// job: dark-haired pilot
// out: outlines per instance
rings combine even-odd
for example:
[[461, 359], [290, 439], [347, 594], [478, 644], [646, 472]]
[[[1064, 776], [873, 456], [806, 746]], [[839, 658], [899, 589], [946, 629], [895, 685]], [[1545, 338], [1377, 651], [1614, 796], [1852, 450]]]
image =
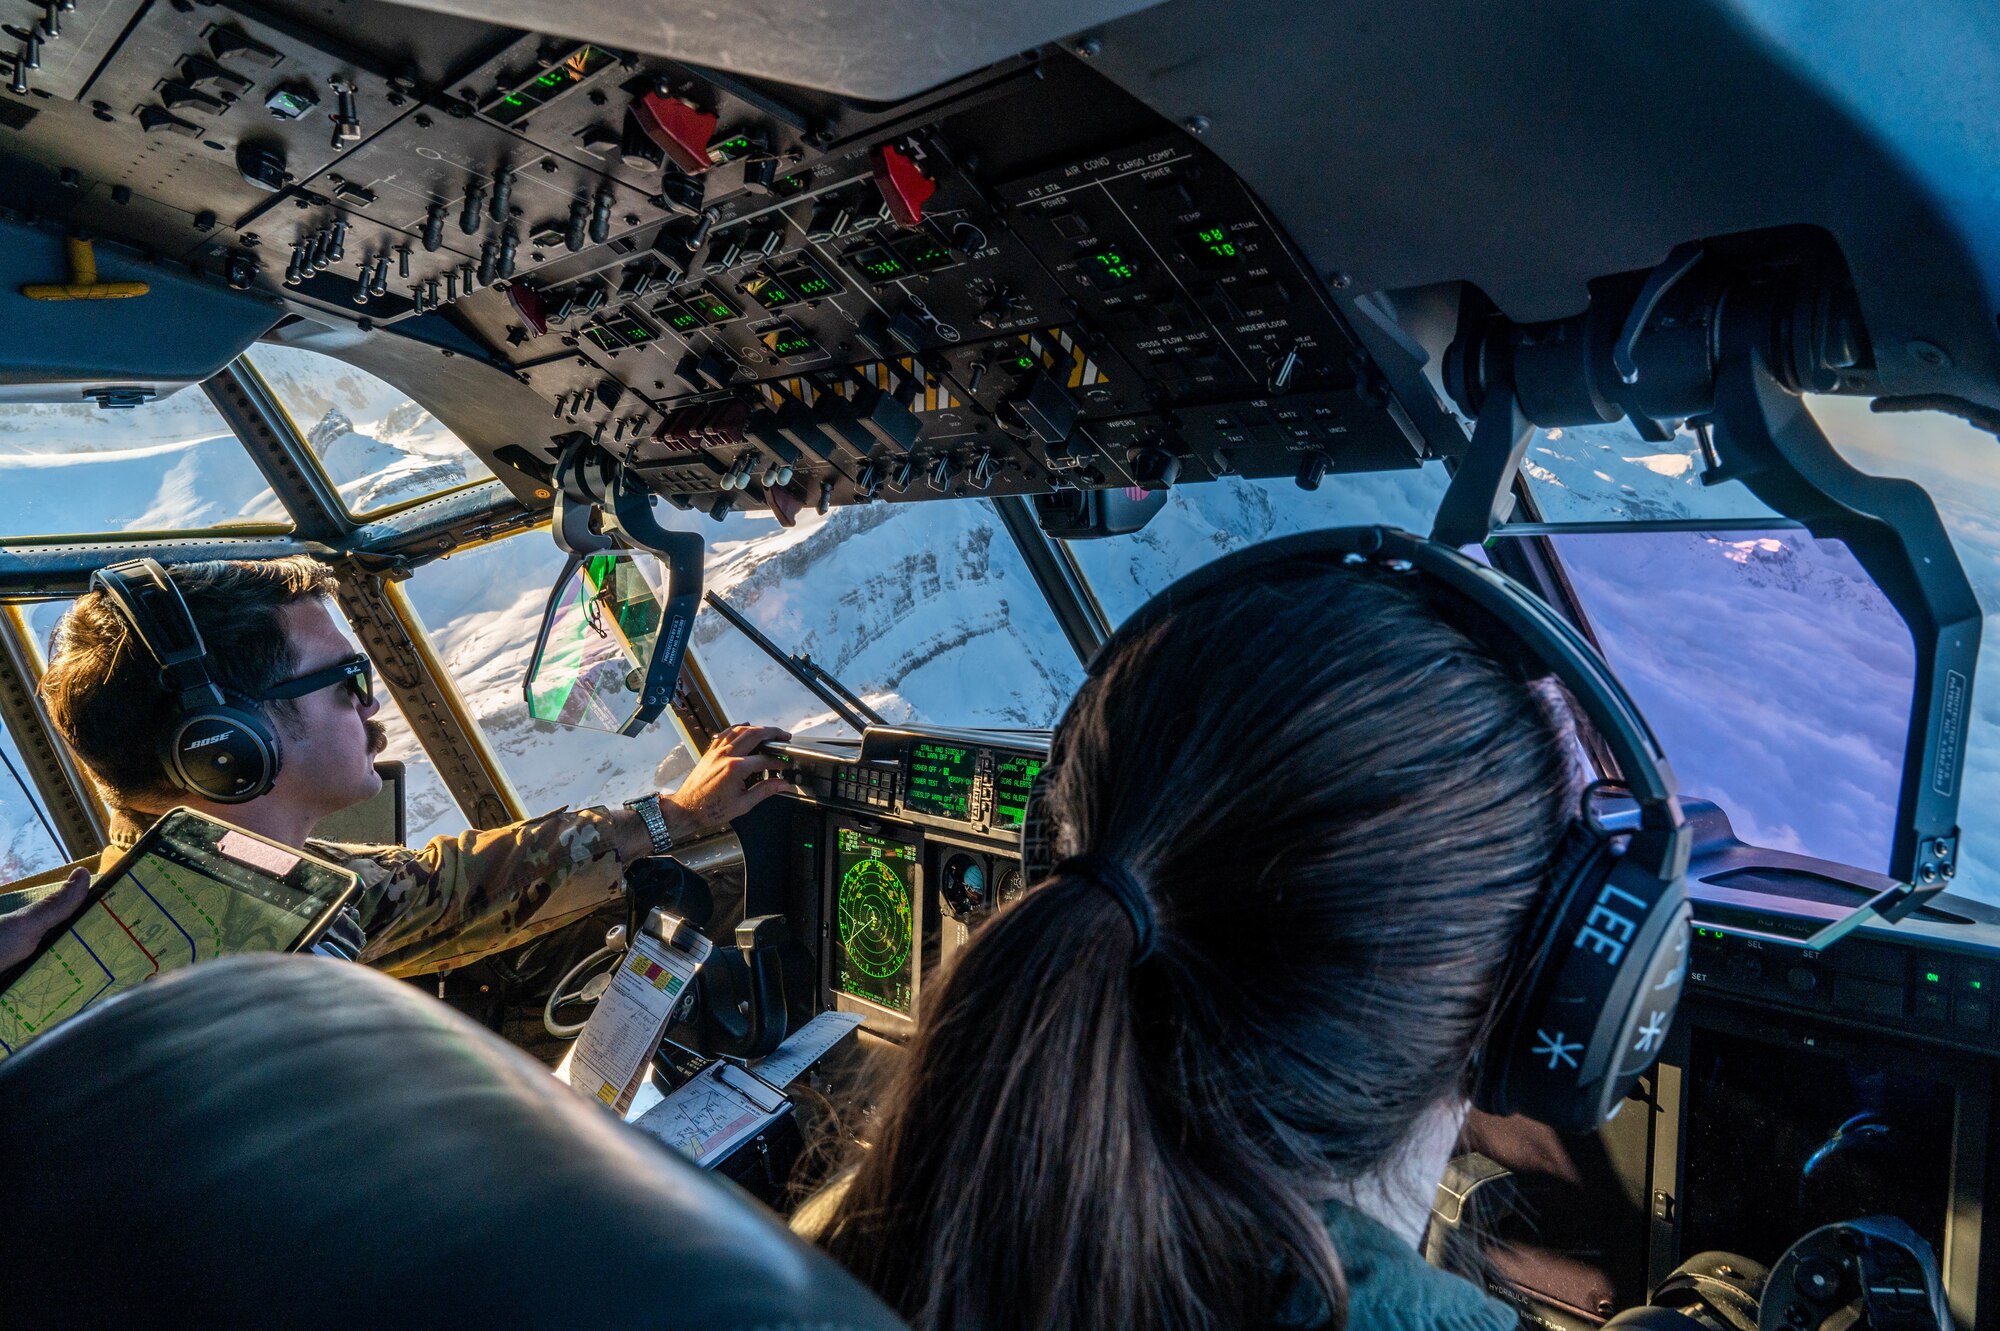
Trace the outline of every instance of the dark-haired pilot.
[[[361, 960], [395, 975], [416, 976], [453, 969], [593, 914], [619, 897], [626, 865], [670, 841], [679, 844], [720, 828], [792, 783], [763, 777], [782, 762], [755, 752], [760, 744], [789, 736], [770, 727], [735, 726], [717, 737], [676, 791], [641, 795], [642, 808], [565, 810], [505, 826], [434, 839], [424, 847], [334, 845], [309, 839], [322, 818], [374, 796], [381, 784], [371, 761], [386, 743], [369, 673], [328, 612], [334, 581], [326, 567], [302, 556], [268, 561], [213, 561], [168, 569], [206, 645], [211, 676], [233, 699], [262, 709], [281, 742], [281, 762], [271, 791], [249, 802], [219, 805], [173, 787], [159, 757], [160, 737], [177, 713], [157, 663], [100, 591], [81, 596], [58, 625], [40, 690], [53, 726], [93, 776], [112, 815], [109, 856], [132, 844], [158, 816], [179, 804], [343, 864], [360, 876]], [[665, 837], [648, 830], [653, 814]]]

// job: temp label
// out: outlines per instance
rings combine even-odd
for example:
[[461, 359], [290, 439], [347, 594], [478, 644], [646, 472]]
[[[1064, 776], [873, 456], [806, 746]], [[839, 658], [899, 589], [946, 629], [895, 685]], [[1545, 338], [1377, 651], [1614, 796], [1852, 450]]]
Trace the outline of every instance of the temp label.
[[1938, 744], [1933, 770], [1933, 791], [1939, 795], [1949, 797], [1954, 793], [1961, 752], [1964, 714], [1969, 694], [1968, 676], [1956, 671], [1948, 671], [1940, 707], [1940, 720]]

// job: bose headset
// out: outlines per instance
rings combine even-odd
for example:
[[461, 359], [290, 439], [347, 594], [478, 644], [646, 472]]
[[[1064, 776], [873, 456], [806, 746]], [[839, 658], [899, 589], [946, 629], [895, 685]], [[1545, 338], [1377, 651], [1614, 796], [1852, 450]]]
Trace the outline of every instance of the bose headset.
[[[1323, 530], [1275, 540], [1224, 557], [1162, 590], [1131, 616], [1095, 655], [1087, 673], [1094, 678], [1121, 643], [1212, 594], [1229, 594], [1265, 575], [1317, 564], [1410, 581], [1443, 617], [1525, 681], [1552, 675], [1564, 685], [1616, 761], [1621, 784], [1639, 807], [1634, 828], [1610, 832], [1590, 813], [1588, 792], [1560, 841], [1544, 894], [1503, 974], [1499, 1016], [1474, 1062], [1474, 1105], [1493, 1114], [1523, 1114], [1566, 1132], [1591, 1132], [1614, 1114], [1635, 1082], [1658, 1058], [1685, 980], [1690, 914], [1685, 881], [1691, 841], [1671, 768], [1640, 712], [1593, 646], [1551, 607], [1516, 582], [1442, 544], [1388, 527]], [[1044, 785], [1061, 761], [1063, 726], [1059, 722], [1048, 765], [1032, 787], [1022, 829], [1023, 872], [1031, 886], [1047, 878], [1055, 862]]]
[[277, 732], [255, 706], [235, 703], [210, 676], [204, 643], [180, 592], [161, 565], [149, 557], [109, 566], [91, 574], [90, 589], [102, 591], [132, 634], [159, 663], [161, 681], [173, 699], [176, 713], [161, 737], [158, 756], [169, 779], [180, 790], [220, 804], [244, 803], [270, 792], [282, 758]]

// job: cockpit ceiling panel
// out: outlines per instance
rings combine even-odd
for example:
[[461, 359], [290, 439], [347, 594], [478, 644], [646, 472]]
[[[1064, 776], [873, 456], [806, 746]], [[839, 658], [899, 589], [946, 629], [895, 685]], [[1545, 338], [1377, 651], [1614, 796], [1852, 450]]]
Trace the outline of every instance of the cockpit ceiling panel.
[[33, 385], [35, 390], [10, 393], [7, 400], [76, 401], [78, 391], [57, 386], [146, 387], [163, 396], [178, 385], [208, 378], [275, 323], [282, 312], [276, 302], [259, 293], [232, 291], [178, 269], [138, 259], [122, 248], [99, 242], [93, 254], [103, 282], [144, 282], [149, 289], [143, 295], [111, 300], [35, 300], [23, 295], [22, 286], [68, 282], [69, 260], [62, 237], [46, 229], [0, 219], [0, 316], [8, 335], [0, 338], [0, 385]]
[[906, 98], [1025, 50], [1151, 7], [1157, 0], [878, 0], [868, 4], [826, 4], [818, 0], [733, 0], [725, 5], [693, 0], [457, 0], [399, 0], [422, 9], [483, 20], [533, 32], [554, 34], [870, 101]]
[[1800, 6], [1778, 0], [1694, 0], [1656, 5], [1557, 0], [1528, 5], [1477, 5], [1455, 0], [1177, 0], [1099, 29], [1095, 66], [1173, 121], [1200, 125], [1204, 142], [1250, 182], [1321, 270], [1349, 275], [1348, 292], [1472, 281], [1518, 321], [1554, 320], [1583, 310], [1592, 278], [1655, 266], [1676, 243], [1791, 223], [1817, 224], [1836, 237], [1850, 265], [1887, 393], [1948, 393], [2000, 405], [2000, 134], [2000, 9], [1986, 0], [1951, 0], [1898, 10], [1893, 25], [1862, 0]]

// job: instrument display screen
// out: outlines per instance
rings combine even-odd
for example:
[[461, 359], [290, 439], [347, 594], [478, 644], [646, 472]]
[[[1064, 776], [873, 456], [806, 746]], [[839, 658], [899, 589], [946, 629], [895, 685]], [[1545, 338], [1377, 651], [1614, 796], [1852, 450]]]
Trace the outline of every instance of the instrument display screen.
[[995, 825], [999, 827], [1019, 827], [1024, 821], [1029, 795], [1034, 782], [1044, 766], [1043, 758], [1025, 755], [1005, 755], [998, 760], [995, 778]]
[[914, 1006], [917, 887], [919, 848], [913, 844], [840, 826], [835, 831], [834, 863], [836, 932], [833, 983], [836, 990], [909, 1016]]
[[963, 820], [969, 819], [969, 802], [973, 784], [975, 764], [974, 751], [969, 748], [932, 741], [917, 741], [910, 746], [908, 762], [909, 776], [904, 802], [909, 810], [927, 815]]

